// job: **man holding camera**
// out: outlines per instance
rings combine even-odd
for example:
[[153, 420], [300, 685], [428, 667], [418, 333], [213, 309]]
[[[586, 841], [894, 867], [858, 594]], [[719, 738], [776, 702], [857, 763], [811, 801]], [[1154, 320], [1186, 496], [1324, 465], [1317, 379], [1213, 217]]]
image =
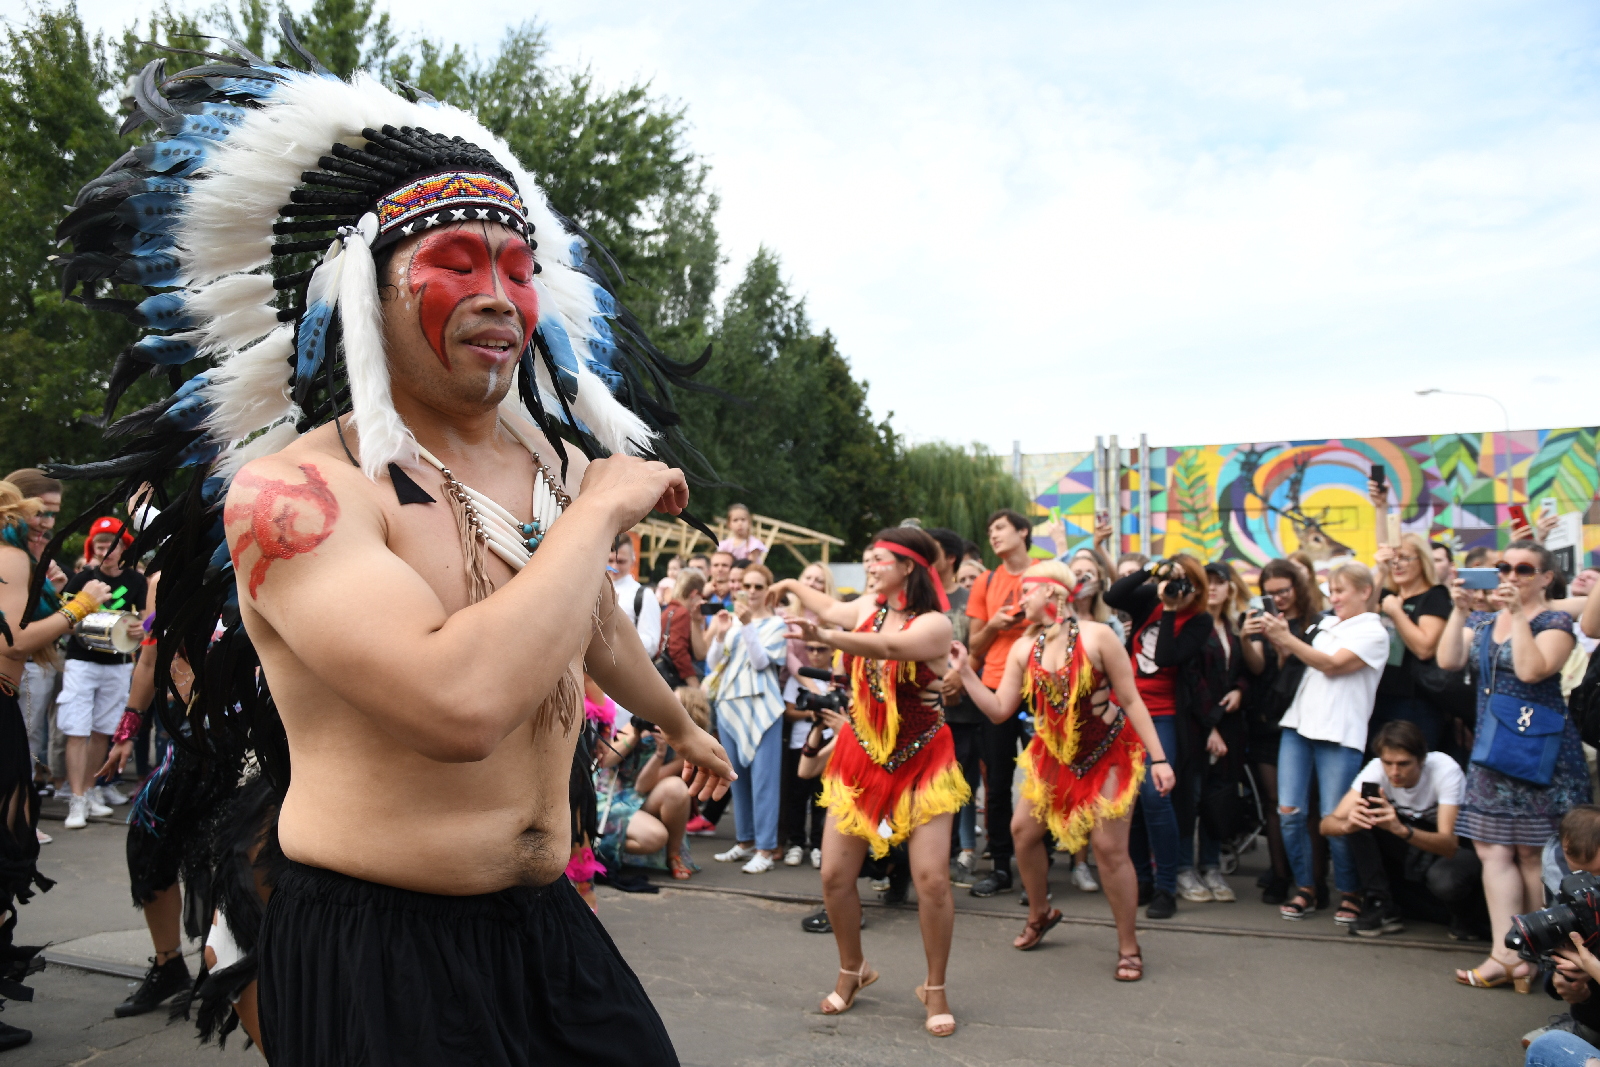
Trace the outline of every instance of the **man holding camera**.
[[[1550, 958], [1553, 967], [1549, 970], [1545, 988], [1549, 995], [1567, 1003], [1570, 1014], [1553, 1020], [1551, 1025], [1524, 1036], [1525, 1046], [1545, 1029], [1572, 1033], [1593, 1045], [1600, 1046], [1600, 996], [1595, 995], [1595, 981], [1600, 978], [1600, 965], [1590, 948], [1575, 944], [1551, 951]], [[1559, 899], [1559, 888], [1566, 877], [1577, 872], [1600, 876], [1600, 807], [1578, 804], [1563, 817], [1557, 834], [1544, 851], [1544, 880], [1550, 896]]]
[[1372, 747], [1379, 755], [1364, 767], [1334, 811], [1322, 819], [1321, 832], [1326, 836], [1347, 836], [1366, 898], [1350, 933], [1371, 938], [1404, 930], [1403, 917], [1447, 923], [1454, 940], [1476, 940], [1487, 926], [1482, 890], [1482, 869], [1473, 848], [1460, 848], [1455, 828], [1465, 779], [1459, 765], [1446, 754], [1429, 751], [1421, 730], [1413, 723], [1398, 719], [1384, 725], [1374, 736]]

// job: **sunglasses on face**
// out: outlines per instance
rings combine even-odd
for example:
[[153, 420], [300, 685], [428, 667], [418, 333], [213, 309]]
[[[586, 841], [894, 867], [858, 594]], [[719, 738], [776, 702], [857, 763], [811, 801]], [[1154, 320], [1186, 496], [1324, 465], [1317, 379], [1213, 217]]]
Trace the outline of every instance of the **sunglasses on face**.
[[753, 583], [749, 582], [744, 582], [741, 587], [748, 591], [755, 592], [767, 590], [767, 584], [760, 582]]
[[59, 515], [59, 511], [40, 511], [35, 513], [35, 517], [41, 519], [56, 519]]
[[1276, 601], [1289, 599], [1293, 593], [1293, 586], [1272, 590], [1264, 590], [1264, 594], [1271, 597]]
[[830, 646], [822, 645], [806, 645], [805, 647], [807, 652], [812, 655], [816, 655], [831, 654], [832, 650]]
[[1530, 577], [1539, 573], [1538, 568], [1532, 564], [1524, 562], [1513, 565], [1507, 562], [1500, 562], [1495, 565], [1495, 569], [1502, 575], [1514, 574], [1520, 577]]

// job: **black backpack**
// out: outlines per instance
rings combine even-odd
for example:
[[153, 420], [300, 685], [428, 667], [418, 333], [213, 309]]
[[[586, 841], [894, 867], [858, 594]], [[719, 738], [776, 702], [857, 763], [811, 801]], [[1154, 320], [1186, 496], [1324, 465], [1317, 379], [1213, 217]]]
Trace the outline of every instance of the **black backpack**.
[[1579, 730], [1582, 740], [1591, 746], [1600, 747], [1600, 655], [1591, 655], [1586, 671], [1581, 681], [1570, 693], [1568, 699], [1569, 713]]

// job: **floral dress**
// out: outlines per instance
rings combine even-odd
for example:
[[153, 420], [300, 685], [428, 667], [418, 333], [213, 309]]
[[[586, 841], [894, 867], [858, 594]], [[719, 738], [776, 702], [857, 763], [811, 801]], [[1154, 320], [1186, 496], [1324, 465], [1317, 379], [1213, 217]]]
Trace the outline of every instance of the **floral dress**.
[[[1591, 802], [1589, 775], [1577, 727], [1569, 716], [1564, 727], [1561, 746], [1551, 784], [1543, 788], [1474, 763], [1468, 769], [1457, 833], [1475, 842], [1542, 847], [1555, 831], [1563, 815], [1575, 805]], [[1494, 615], [1484, 614], [1475, 629], [1470, 658], [1477, 698], [1477, 728], [1481, 731], [1488, 715], [1490, 678], [1481, 676], [1481, 642], [1489, 642], [1489, 654], [1494, 663], [1493, 691], [1550, 707], [1564, 708], [1558, 672], [1535, 684], [1519, 681], [1513, 668], [1511, 641], [1496, 645], [1493, 640]], [[1572, 630], [1573, 618], [1564, 612], [1544, 611], [1529, 622], [1534, 635], [1550, 629]]]

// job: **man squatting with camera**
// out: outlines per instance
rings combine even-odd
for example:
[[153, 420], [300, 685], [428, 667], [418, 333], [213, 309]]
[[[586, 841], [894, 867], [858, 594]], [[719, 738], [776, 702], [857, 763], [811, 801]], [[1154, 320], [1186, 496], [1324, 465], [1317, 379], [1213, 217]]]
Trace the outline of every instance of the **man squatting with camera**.
[[1600, 996], [1596, 995], [1595, 982], [1600, 980], [1600, 961], [1594, 954], [1595, 945], [1584, 946], [1581, 933], [1600, 928], [1600, 916], [1595, 907], [1600, 886], [1595, 880], [1600, 874], [1600, 806], [1578, 804], [1563, 817], [1556, 835], [1545, 847], [1543, 868], [1548, 900], [1556, 901], [1558, 906], [1527, 916], [1517, 916], [1513, 921], [1513, 936], [1526, 931], [1532, 934], [1525, 949], [1548, 955], [1546, 993], [1567, 1003], [1570, 1015], [1557, 1018], [1548, 1028], [1572, 1033], [1593, 1045], [1600, 1046]]
[[1364, 892], [1363, 909], [1350, 931], [1358, 936], [1373, 937], [1403, 931], [1403, 917], [1448, 924], [1451, 938], [1471, 941], [1485, 937], [1489, 925], [1481, 885], [1483, 869], [1474, 849], [1461, 847], [1454, 829], [1465, 785], [1461, 767], [1445, 753], [1429, 751], [1422, 731], [1413, 723], [1398, 719], [1382, 726], [1371, 744], [1378, 756], [1364, 767], [1334, 811], [1322, 819], [1321, 832], [1326, 836], [1347, 836]]

